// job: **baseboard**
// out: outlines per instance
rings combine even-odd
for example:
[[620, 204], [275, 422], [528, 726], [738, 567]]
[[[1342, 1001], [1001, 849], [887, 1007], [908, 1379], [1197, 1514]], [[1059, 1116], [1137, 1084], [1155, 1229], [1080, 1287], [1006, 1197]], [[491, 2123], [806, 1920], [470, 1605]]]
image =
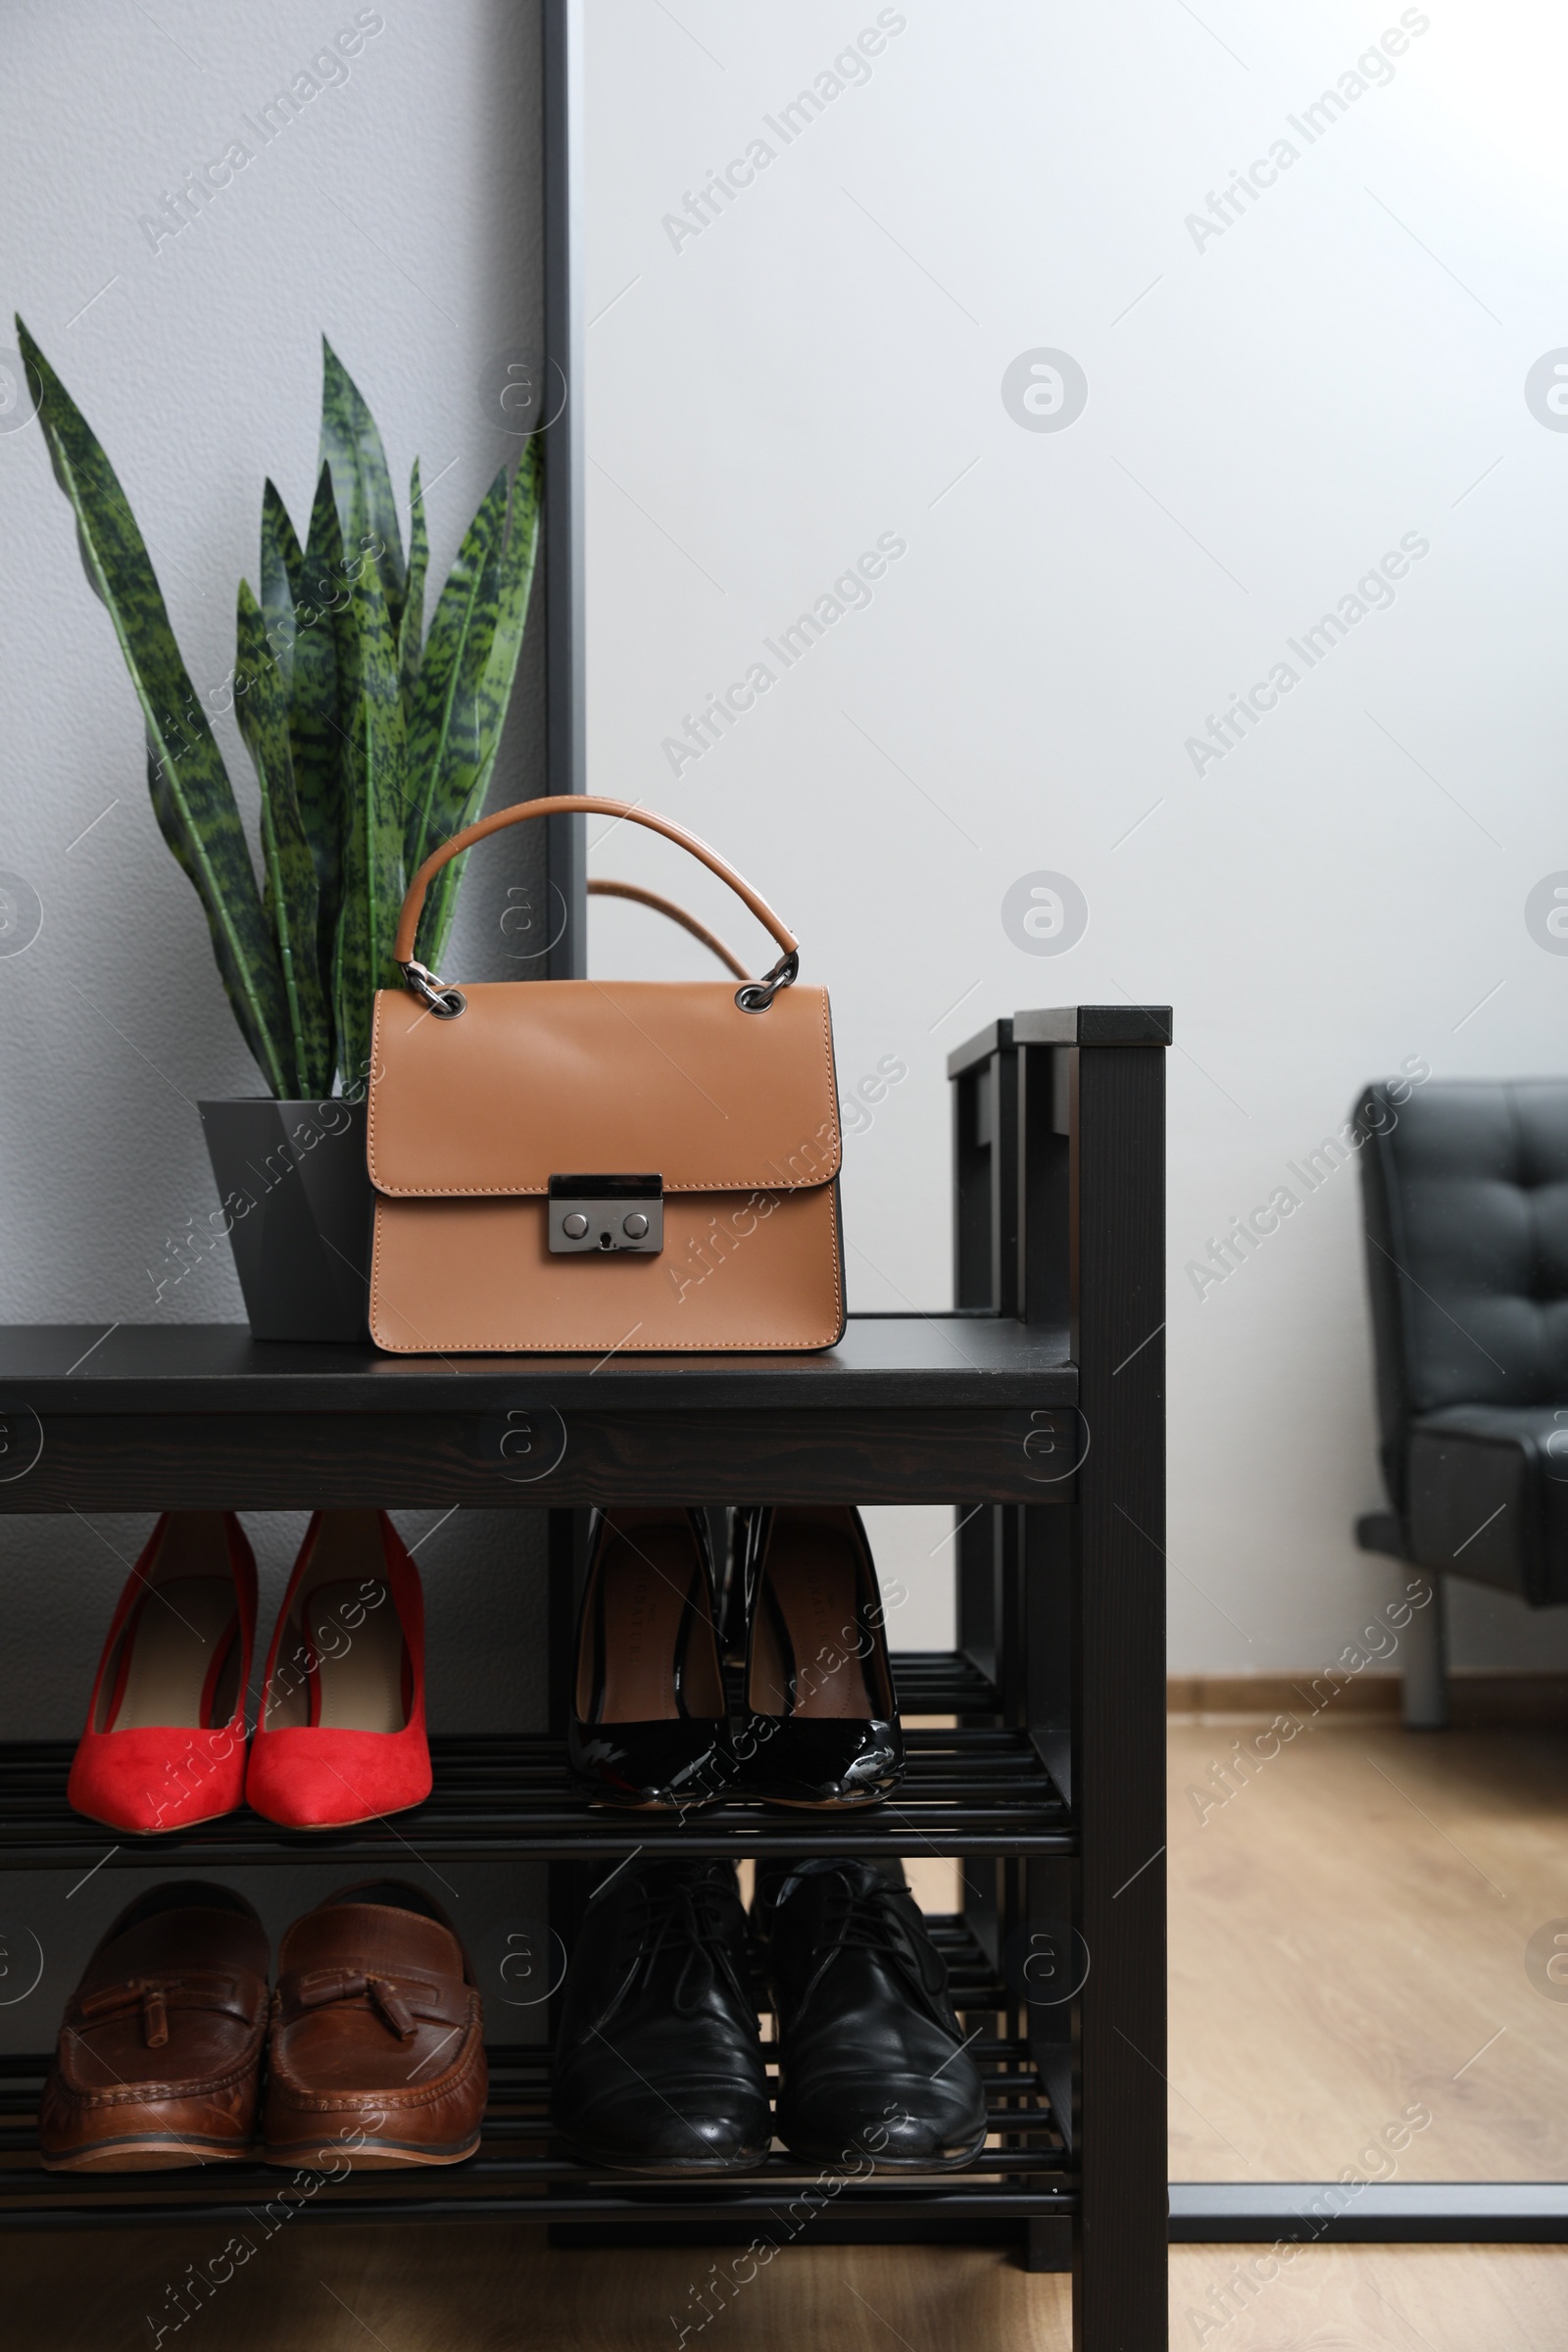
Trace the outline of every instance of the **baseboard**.
[[1397, 1717], [1401, 1706], [1401, 1678], [1395, 1675], [1366, 1673], [1343, 1683], [1319, 1672], [1313, 1691], [1314, 1671], [1304, 1670], [1298, 1674], [1175, 1675], [1167, 1680], [1167, 1714], [1173, 1716], [1198, 1718], [1234, 1715], [1271, 1717], [1279, 1713], [1302, 1715], [1332, 1707], [1334, 1713]]
[[[1167, 1715], [1189, 1719], [1221, 1716], [1266, 1717], [1286, 1714], [1399, 1720], [1402, 1709], [1402, 1678], [1395, 1672], [1366, 1672], [1348, 1679], [1306, 1668], [1296, 1674], [1178, 1675], [1167, 1679]], [[1450, 1720], [1457, 1728], [1568, 1724], [1568, 1671], [1459, 1670], [1448, 1675]]]

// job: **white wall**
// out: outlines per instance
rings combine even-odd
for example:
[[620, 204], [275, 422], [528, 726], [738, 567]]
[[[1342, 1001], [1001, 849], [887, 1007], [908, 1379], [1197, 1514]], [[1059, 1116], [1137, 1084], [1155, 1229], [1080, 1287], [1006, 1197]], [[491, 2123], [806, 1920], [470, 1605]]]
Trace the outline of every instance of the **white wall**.
[[[625, 0], [590, 8], [589, 434], [591, 782], [691, 821], [780, 905], [805, 941], [805, 971], [831, 984], [845, 1090], [891, 1054], [910, 1067], [849, 1151], [845, 1194], [853, 1307], [949, 1298], [946, 1051], [999, 1011], [1071, 1001], [1171, 1000], [1170, 1366], [1172, 1666], [1293, 1668], [1335, 1655], [1393, 1578], [1350, 1546], [1351, 1515], [1378, 1502], [1354, 1170], [1341, 1171], [1244, 1268], [1200, 1298], [1183, 1268], [1346, 1114], [1358, 1083], [1417, 1055], [1441, 1075], [1565, 1069], [1564, 966], [1526, 934], [1526, 894], [1567, 862], [1564, 503], [1568, 440], [1526, 409], [1526, 369], [1568, 339], [1563, 101], [1568, 26], [1544, 4], [1321, 5], [1309, 11], [1125, 0], [1114, 8], [833, 0]], [[1568, 1624], [1462, 1588], [1455, 1608], [1458, 1662], [1568, 1662]], [[1054, 959], [1023, 953], [1003, 928], [1004, 894], [1038, 870], [1066, 872], [1088, 899], [1087, 935]], [[1087, 374], [1088, 408], [1065, 430], [1021, 430], [1002, 398], [1008, 366], [1039, 348], [1065, 350]], [[789, 672], [761, 649], [888, 530], [908, 550]], [[1286, 648], [1410, 533], [1430, 549], [1314, 669]], [[760, 657], [777, 679], [724, 738], [674, 773], [662, 740]], [[1300, 679], [1243, 743], [1196, 768], [1186, 741], [1282, 659]], [[903, 26], [789, 144], [767, 123], [870, 26]], [[1221, 234], [1194, 233], [1186, 219], [1283, 137], [1298, 156]], [[644, 914], [596, 914], [598, 953], [623, 971], [689, 968]], [[1288, 124], [1402, 22], [1405, 50], [1310, 141]], [[667, 877], [718, 920], [720, 894], [622, 827], [594, 855], [598, 870]], [[759, 136], [775, 154], [698, 235], [663, 222]]]

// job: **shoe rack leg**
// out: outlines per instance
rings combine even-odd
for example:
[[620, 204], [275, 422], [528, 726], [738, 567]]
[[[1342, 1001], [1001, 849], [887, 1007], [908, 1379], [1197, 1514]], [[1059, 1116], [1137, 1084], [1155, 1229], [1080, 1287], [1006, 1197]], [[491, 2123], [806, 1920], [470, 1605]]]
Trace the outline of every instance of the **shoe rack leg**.
[[1073, 1796], [1081, 1838], [1081, 1925], [1091, 1964], [1080, 2002], [1080, 2213], [1074, 2284], [1074, 2342], [1077, 2352], [1161, 2352], [1167, 2343], [1167, 2183], [1164, 1813], [1165, 1610], [1163, 1046], [1083, 1047], [1075, 1053], [1071, 1213], [1075, 1236], [1074, 1348], [1090, 1446], [1079, 1474]]
[[[587, 1511], [558, 1508], [548, 1511], [548, 1638], [550, 1662], [548, 1731], [559, 1740], [564, 1740], [575, 1672], [575, 1632], [579, 1580], [585, 1565]], [[549, 1919], [569, 1956], [575, 1948], [587, 1899], [599, 1873], [596, 1865], [569, 1861], [549, 1864]], [[558, 2010], [560, 2002], [552, 2000], [552, 2013]]]
[[1026, 2233], [1022, 2268], [1031, 2273], [1066, 2273], [1072, 2268], [1072, 2224], [1064, 2219], [1045, 2218], [1028, 2221], [1024, 2226]]
[[[1032, 1737], [1063, 1795], [1072, 1802], [1076, 1593], [1079, 1528], [1076, 1508], [1059, 1505], [1015, 1508], [1021, 1556], [1027, 1722]], [[1078, 2144], [1078, 1996], [1086, 1957], [1081, 1932], [1079, 1875], [1075, 1864], [1035, 1861], [1027, 1870], [1028, 1949], [1019, 1978], [1025, 2035], [1069, 2149]]]

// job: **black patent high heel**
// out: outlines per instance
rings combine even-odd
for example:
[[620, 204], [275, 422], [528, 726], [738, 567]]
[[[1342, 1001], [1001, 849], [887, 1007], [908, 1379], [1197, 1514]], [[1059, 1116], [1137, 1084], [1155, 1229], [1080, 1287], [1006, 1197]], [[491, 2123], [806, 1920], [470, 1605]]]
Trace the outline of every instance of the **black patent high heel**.
[[880, 1802], [903, 1779], [905, 1756], [875, 1567], [859, 1514], [851, 1506], [789, 1505], [761, 1506], [751, 1512], [746, 1544], [748, 1626], [745, 1690], [746, 1737], [742, 1748], [749, 1785], [768, 1801], [798, 1807], [846, 1807]]
[[590, 1531], [590, 1563], [578, 1620], [576, 1678], [567, 1734], [567, 1761], [574, 1780], [599, 1803], [668, 1810], [709, 1803], [728, 1792], [734, 1778], [707, 1527], [702, 1513], [675, 1507], [596, 1512]]

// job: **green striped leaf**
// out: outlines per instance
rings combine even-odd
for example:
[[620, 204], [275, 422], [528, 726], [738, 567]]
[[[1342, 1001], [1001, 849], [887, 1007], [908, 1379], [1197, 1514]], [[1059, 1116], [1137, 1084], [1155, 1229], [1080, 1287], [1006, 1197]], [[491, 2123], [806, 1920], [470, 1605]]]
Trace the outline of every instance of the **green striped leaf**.
[[457, 829], [482, 765], [476, 702], [497, 614], [500, 584], [500, 557], [507, 508], [507, 485], [504, 469], [490, 487], [464, 538], [433, 613], [415, 689], [409, 730], [409, 757], [413, 798], [405, 843], [406, 862], [411, 876], [430, 851]]
[[202, 901], [220, 976], [246, 1042], [274, 1096], [289, 1096], [295, 1080], [286, 999], [276, 950], [269, 930], [233, 791], [215, 738], [177, 648], [147, 549], [108, 458], [19, 317], [16, 322], [21, 355], [39, 394], [39, 416], [56, 480], [74, 510], [86, 576], [108, 612], [140, 704], [147, 731], [150, 795], [160, 827]]
[[[514, 686], [524, 631], [539, 544], [542, 480], [541, 436], [533, 435], [526, 445], [511, 489], [509, 534], [499, 560], [493, 615], [474, 703], [474, 729], [478, 765], [462, 806], [449, 811], [451, 822], [428, 842], [427, 849], [472, 821], [482, 812]], [[420, 927], [420, 957], [438, 970], [448, 943], [466, 852], [442, 868], [432, 884]], [[483, 641], [483, 624], [469, 626], [476, 653]]]
[[343, 548], [351, 562], [367, 552], [375, 563], [394, 639], [405, 600], [405, 577], [400, 527], [383, 445], [370, 411], [330, 345], [323, 336], [323, 386], [319, 463], [330, 466]]
[[335, 1061], [332, 1029], [318, 960], [318, 885], [315, 865], [296, 798], [289, 734], [287, 697], [280, 664], [267, 643], [263, 612], [246, 581], [238, 589], [236, 630], [236, 714], [260, 786], [265, 881], [264, 903], [274, 931], [288, 1008], [299, 1092], [319, 1097], [330, 1089]]
[[273, 482], [268, 477], [264, 485], [260, 548], [260, 608], [268, 647], [281, 673], [286, 696], [292, 687], [295, 613], [303, 556], [286, 508]]
[[391, 951], [404, 890], [402, 849], [407, 799], [406, 749], [395, 638], [376, 567], [362, 565], [347, 609], [337, 617], [336, 642], [350, 738], [342, 901], [334, 973], [334, 994], [341, 1068], [347, 1090], [368, 1072], [374, 991], [399, 980]]
[[293, 663], [289, 717], [292, 760], [297, 801], [318, 878], [318, 966], [321, 990], [330, 1003], [342, 886], [343, 838], [346, 822], [346, 763], [350, 734], [340, 701], [337, 602], [352, 593], [343, 576], [342, 547], [329, 469], [322, 467], [314, 500], [307, 546], [297, 576], [293, 625]]
[[427, 525], [421, 494], [418, 460], [415, 459], [411, 476], [411, 530], [409, 563], [404, 607], [398, 626], [400, 678], [406, 730], [411, 721], [414, 690], [422, 655], [423, 595], [428, 554]]

